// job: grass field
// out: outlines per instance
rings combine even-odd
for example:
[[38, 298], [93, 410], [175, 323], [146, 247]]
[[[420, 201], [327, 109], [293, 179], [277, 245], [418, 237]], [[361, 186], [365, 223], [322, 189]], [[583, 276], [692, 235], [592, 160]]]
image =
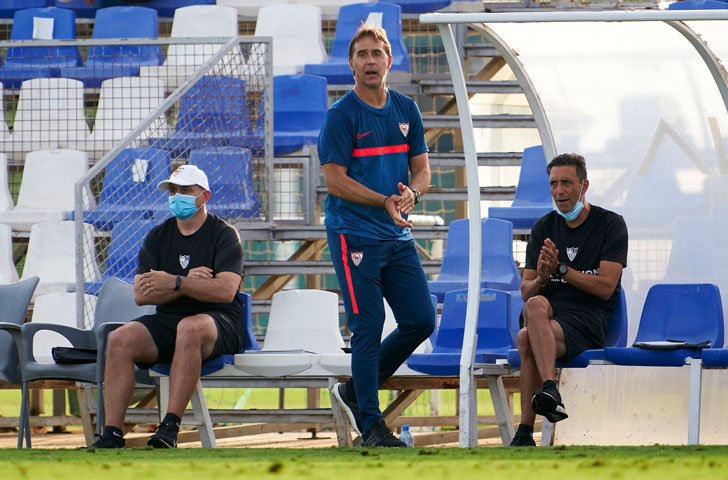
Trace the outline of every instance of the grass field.
[[336, 448], [307, 450], [273, 449], [221, 449], [217, 450], [185, 449], [166, 451], [135, 449], [119, 451], [31, 450], [0, 450], [0, 471], [3, 479], [37, 479], [72, 480], [95, 479], [111, 480], [133, 478], [148, 480], [172, 478], [176, 480], [244, 478], [375, 480], [380, 479], [416, 480], [435, 479], [519, 479], [558, 480], [576, 478], [603, 479], [728, 478], [728, 447], [708, 446], [678, 447], [652, 446], [648, 447], [563, 447], [528, 449], [490, 448], [468, 449], [446, 448], [418, 448], [401, 450]]

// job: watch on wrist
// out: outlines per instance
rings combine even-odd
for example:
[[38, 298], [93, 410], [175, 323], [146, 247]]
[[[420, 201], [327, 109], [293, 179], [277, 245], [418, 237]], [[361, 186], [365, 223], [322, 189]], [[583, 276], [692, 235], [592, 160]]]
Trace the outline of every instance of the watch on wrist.
[[564, 275], [568, 273], [568, 267], [566, 264], [560, 263], [557, 266], [554, 276], [558, 278], [562, 278]]
[[422, 194], [421, 193], [420, 191], [414, 188], [410, 187], [409, 186], [410, 189], [413, 193], [415, 197], [414, 203], [415, 205], [419, 203], [420, 203]]
[[177, 275], [176, 277], [174, 291], [179, 291], [179, 290], [181, 286], [181, 276]]

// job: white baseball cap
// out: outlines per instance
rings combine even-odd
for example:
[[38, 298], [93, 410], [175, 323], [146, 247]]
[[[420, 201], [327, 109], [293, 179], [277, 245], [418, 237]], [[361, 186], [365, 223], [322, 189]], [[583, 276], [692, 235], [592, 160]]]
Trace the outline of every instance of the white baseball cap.
[[157, 185], [157, 189], [161, 191], [165, 191], [169, 190], [171, 184], [182, 186], [198, 185], [204, 189], [209, 191], [209, 186], [207, 177], [205, 173], [195, 165], [182, 165], [175, 170], [171, 175], [169, 179], [161, 182]]

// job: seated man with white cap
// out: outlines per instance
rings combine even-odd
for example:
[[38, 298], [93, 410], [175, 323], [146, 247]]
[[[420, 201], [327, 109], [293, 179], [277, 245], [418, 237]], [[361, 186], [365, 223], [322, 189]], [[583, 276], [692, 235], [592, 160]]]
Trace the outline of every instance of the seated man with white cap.
[[237, 353], [243, 336], [241, 321], [242, 305], [237, 293], [242, 279], [243, 251], [238, 231], [223, 220], [206, 211], [206, 206], [211, 194], [205, 173], [196, 166], [184, 165], [175, 170], [169, 179], [160, 183], [157, 188], [169, 192], [169, 208], [173, 216], [150, 230], [139, 253], [137, 272], [134, 279], [134, 298], [138, 305], [156, 305], [156, 314], [140, 317], [117, 329], [109, 337], [105, 370], [105, 397], [106, 423], [103, 433], [92, 446], [96, 448], [125, 448], [122, 429], [127, 406], [132, 396], [135, 382], [134, 365], [147, 369], [154, 363], [171, 363], [168, 412], [154, 435], [149, 438], [148, 445], [157, 448], [176, 448], [180, 420], [197, 384], [202, 361], [213, 356]]

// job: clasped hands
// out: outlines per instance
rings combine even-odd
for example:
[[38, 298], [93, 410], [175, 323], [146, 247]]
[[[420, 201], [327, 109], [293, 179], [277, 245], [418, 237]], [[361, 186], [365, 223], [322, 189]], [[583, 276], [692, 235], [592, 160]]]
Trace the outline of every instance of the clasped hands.
[[[156, 292], [168, 292], [174, 290], [176, 282], [176, 276], [163, 271], [151, 270], [141, 275], [139, 282], [142, 294], [146, 296], [150, 295]], [[205, 279], [213, 278], [213, 270], [205, 266], [201, 266], [190, 269], [186, 277], [188, 278]]]
[[537, 280], [541, 286], [545, 286], [548, 282], [551, 274], [555, 273], [559, 263], [558, 256], [559, 252], [554, 243], [550, 238], [546, 238], [540, 252], [537, 264]]
[[415, 195], [409, 187], [400, 182], [398, 184], [399, 195], [392, 195], [386, 198], [384, 205], [385, 208], [397, 226], [413, 228], [412, 221], [403, 219], [402, 214], [408, 214], [413, 208], [415, 204]]

